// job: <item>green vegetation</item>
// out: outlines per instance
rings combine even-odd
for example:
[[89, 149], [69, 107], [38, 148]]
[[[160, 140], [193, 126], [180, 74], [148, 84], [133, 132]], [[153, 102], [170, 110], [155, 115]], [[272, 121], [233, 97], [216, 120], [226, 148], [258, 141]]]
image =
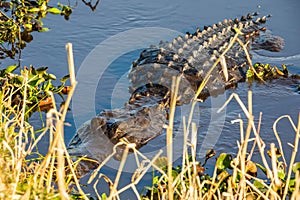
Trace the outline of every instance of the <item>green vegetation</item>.
[[[78, 193], [82, 198], [87, 197], [81, 190], [76, 176], [74, 170], [74, 164], [68, 156], [63, 137], [64, 121], [72, 95], [76, 85], [74, 74], [70, 74], [70, 78], [71, 86], [65, 86], [66, 81], [69, 79], [69, 75], [60, 79], [61, 84], [57, 86], [53, 85], [53, 81], [56, 80], [56, 76], [47, 72], [48, 67], [22, 67], [20, 61], [22, 50], [33, 40], [32, 32], [44, 32], [48, 30], [41, 21], [50, 14], [59, 14], [68, 20], [72, 11], [71, 7], [58, 3], [56, 7], [50, 6], [50, 0], [38, 0], [34, 1], [22, 0], [17, 1], [0, 1], [0, 59], [14, 59], [17, 63], [0, 70], [0, 108], [1, 112], [0, 129], [0, 199], [68, 199], [73, 195], [75, 198]], [[43, 111], [47, 112], [45, 125], [43, 122], [43, 129], [38, 131], [30, 124], [28, 120], [32, 114], [37, 111], [39, 112]], [[45, 155], [41, 155], [38, 150], [38, 144], [42, 138], [49, 134], [49, 140], [48, 153]], [[56, 105], [54, 94], [60, 95], [63, 99], [63, 103], [58, 111]], [[70, 45], [68, 45], [68, 53], [71, 58], [72, 49]], [[69, 94], [65, 100], [62, 94]], [[65, 175], [65, 167], [69, 172]], [[75, 68], [70, 63], [70, 69]]]
[[288, 77], [288, 75], [289, 73], [286, 65], [282, 64], [282, 70], [275, 66], [270, 66], [270, 64], [255, 63], [253, 67], [255, 70], [257, 74], [257, 76], [255, 73], [252, 68], [247, 71], [247, 75], [248, 81], [252, 81], [256, 79], [270, 80], [275, 79], [279, 77]]
[[[203, 165], [189, 154], [186, 153], [182, 162], [183, 164], [172, 169], [174, 197], [174, 199], [266, 199], [285, 199], [288, 195], [289, 199], [294, 199], [299, 193], [300, 171], [300, 162], [294, 162], [292, 155], [289, 166], [285, 160], [285, 156], [279, 149], [275, 148], [275, 144], [271, 143], [267, 152], [268, 158], [265, 157], [265, 151], [263, 147], [267, 145], [261, 139], [258, 132], [253, 137], [246, 140], [242, 139], [247, 137], [248, 132], [238, 143], [240, 147], [236, 157], [226, 153], [221, 153], [215, 160], [214, 171], [212, 176], [205, 172], [206, 170], [205, 165], [207, 160], [215, 156], [216, 152], [213, 150], [208, 151]], [[154, 162], [160, 168], [159, 173], [153, 174], [153, 179], [152, 186], [145, 187], [147, 191], [143, 197], [144, 200], [156, 199], [164, 199], [163, 196], [167, 196], [167, 187], [168, 183], [167, 172], [167, 158], [161, 157]], [[258, 148], [262, 157], [260, 161], [252, 161], [251, 159], [255, 148]], [[297, 135], [299, 132], [300, 118], [295, 133], [294, 149], [296, 153], [298, 146], [298, 140]], [[252, 145], [251, 150], [244, 155], [242, 151], [248, 145]], [[192, 151], [196, 151], [188, 141], [187, 146]], [[264, 176], [257, 176], [259, 169]], [[265, 161], [271, 159], [271, 166]], [[274, 135], [278, 136], [275, 130]], [[248, 123], [254, 124], [250, 120]], [[280, 139], [277, 143], [281, 144]], [[296, 126], [290, 121], [294, 127]], [[241, 107], [244, 106], [242, 102]], [[241, 128], [241, 135], [243, 130]], [[276, 125], [277, 121], [273, 124]]]
[[44, 26], [42, 19], [46, 18], [47, 14], [58, 14], [63, 15], [65, 19], [69, 19], [72, 12], [70, 6], [63, 5], [59, 3], [56, 7], [49, 6], [50, 1], [44, 0], [29, 1], [27, 0], [20, 0], [16, 1], [0, 1], [0, 45], [1, 43], [0, 52], [0, 58], [6, 58], [8, 57], [13, 59], [17, 55], [21, 56], [21, 51], [25, 48], [27, 43], [30, 43], [33, 39], [32, 32], [44, 32], [50, 30]]
[[[69, 90], [69, 94], [63, 107], [58, 112], [53, 92], [63, 92], [65, 79], [60, 87], [53, 87], [50, 81], [56, 77], [47, 73], [45, 68], [36, 70], [33, 68], [27, 69], [25, 68], [20, 75], [12, 74], [9, 70], [3, 71], [4, 76], [1, 80], [0, 103], [1, 116], [0, 127], [0, 199], [69, 199], [72, 194], [77, 194], [78, 192], [73, 192], [76, 185], [81, 197], [85, 196], [81, 190], [75, 173], [74, 164], [68, 156], [63, 137], [64, 131], [64, 122], [72, 94], [75, 88], [74, 73], [70, 78], [72, 86]], [[37, 133], [33, 126], [29, 124], [27, 120], [31, 113], [37, 110], [42, 110], [44, 106], [50, 106], [51, 110], [47, 109], [46, 124], [41, 133]], [[38, 149], [38, 142], [48, 134], [49, 138], [48, 154], [44, 155], [39, 154]], [[43, 98], [46, 94], [51, 99], [44, 102]], [[68, 173], [64, 174], [67, 167]], [[14, 69], [16, 66], [6, 69]], [[73, 185], [73, 187], [66, 187]]]
[[[10, 95], [4, 100], [11, 103], [8, 104], [17, 112], [21, 112], [20, 111], [25, 104], [24, 118], [27, 122], [33, 112], [40, 111], [47, 111], [52, 107], [52, 103], [50, 95], [51, 93], [56, 94], [60, 94], [63, 98], [62, 94], [65, 93], [68, 87], [65, 87], [65, 83], [68, 79], [68, 75], [60, 79], [61, 85], [55, 87], [52, 83], [53, 80], [56, 80], [56, 76], [52, 74], [47, 73], [47, 67], [43, 67], [36, 69], [31, 66], [28, 70], [27, 66], [23, 68], [19, 74], [12, 73], [16, 70], [17, 66], [13, 65], [6, 68], [7, 69], [0, 70], [0, 84], [2, 85], [1, 92], [5, 95]], [[23, 100], [26, 95], [26, 103], [24, 104]], [[11, 117], [12, 114], [6, 117]], [[23, 82], [26, 81], [26, 84]]]

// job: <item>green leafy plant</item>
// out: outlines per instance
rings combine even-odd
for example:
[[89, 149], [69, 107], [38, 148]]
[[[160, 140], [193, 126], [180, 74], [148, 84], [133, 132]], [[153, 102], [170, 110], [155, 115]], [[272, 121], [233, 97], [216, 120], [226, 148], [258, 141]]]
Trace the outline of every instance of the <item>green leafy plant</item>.
[[48, 67], [42, 67], [35, 69], [32, 65], [28, 68], [24, 67], [19, 74], [13, 73], [17, 69], [17, 65], [12, 65], [0, 71], [0, 84], [1, 86], [0, 91], [10, 93], [9, 98], [5, 99], [9, 106], [13, 107], [17, 111], [21, 110], [23, 106], [24, 101], [24, 97], [26, 97], [25, 112], [25, 118], [27, 121], [34, 111], [47, 111], [52, 107], [53, 103], [50, 96], [52, 94], [59, 94], [63, 98], [62, 94], [66, 94], [69, 88], [64, 85], [68, 79], [68, 75], [60, 79], [60, 86], [54, 86], [52, 82], [57, 79], [55, 75], [47, 72]]
[[70, 6], [59, 4], [55, 7], [49, 6], [50, 0], [37, 0], [33, 1], [27, 0], [20, 0], [18, 1], [1, 1], [0, 4], [0, 58], [3, 59], [8, 57], [14, 59], [17, 54], [21, 55], [21, 50], [25, 48], [27, 43], [30, 43], [33, 39], [32, 32], [44, 32], [49, 30], [49, 28], [45, 27], [42, 20], [49, 14], [59, 14], [63, 16], [67, 21], [72, 13], [72, 10]]
[[249, 81], [257, 80], [261, 79], [262, 80], [269, 80], [280, 77], [288, 77], [289, 73], [286, 65], [284, 64], [282, 64], [282, 70], [281, 70], [276, 66], [272, 66], [269, 64], [255, 63], [253, 66], [253, 67], [256, 72], [256, 74], [250, 67], [247, 72], [247, 77]]

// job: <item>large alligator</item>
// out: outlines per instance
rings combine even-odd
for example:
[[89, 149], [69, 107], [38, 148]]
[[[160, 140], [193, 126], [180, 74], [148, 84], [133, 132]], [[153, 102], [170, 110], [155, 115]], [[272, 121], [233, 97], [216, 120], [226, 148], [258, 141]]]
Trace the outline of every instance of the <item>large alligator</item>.
[[[242, 33], [237, 37], [246, 45], [247, 49], [264, 49], [270, 51], [280, 51], [283, 47], [283, 39], [277, 36], [273, 36], [262, 26], [268, 18], [267, 16], [259, 17], [256, 14], [243, 16], [241, 19], [225, 20], [211, 26], [205, 26], [203, 30], [197, 29], [194, 34], [187, 33], [183, 36], [179, 36], [170, 42], [161, 42], [156, 46], [152, 46], [142, 51], [139, 58], [133, 63], [129, 75], [131, 83], [129, 90], [132, 95], [123, 108], [103, 111], [82, 126], [71, 141], [68, 147], [68, 150], [71, 156], [79, 157], [84, 156], [96, 160], [96, 162], [82, 161], [79, 167], [80, 174], [84, 174], [94, 168], [113, 152], [113, 146], [122, 139], [126, 139], [128, 142], [136, 144], [136, 148], [140, 148], [148, 142], [162, 133], [164, 124], [166, 123], [168, 111], [168, 107], [171, 95], [172, 77], [176, 76], [181, 78], [178, 92], [177, 105], [187, 104], [192, 101], [199, 86], [208, 72], [212, 67], [217, 59], [220, 58], [224, 61], [218, 64], [213, 70], [205, 87], [198, 96], [199, 99], [204, 100], [209, 96], [214, 96], [224, 92], [228, 88], [236, 87], [238, 82], [245, 81], [247, 68], [248, 63], [245, 52], [240, 44], [236, 41], [229, 49], [228, 47], [238, 31]], [[118, 150], [119, 154], [123, 151], [121, 146]], [[224, 72], [224, 64], [228, 72]], [[221, 56], [225, 49], [227, 53]]]

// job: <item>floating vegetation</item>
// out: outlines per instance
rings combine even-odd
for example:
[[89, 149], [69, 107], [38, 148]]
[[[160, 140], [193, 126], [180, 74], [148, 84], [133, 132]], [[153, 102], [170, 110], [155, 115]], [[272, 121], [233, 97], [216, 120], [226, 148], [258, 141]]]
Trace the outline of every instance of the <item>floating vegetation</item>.
[[249, 81], [258, 80], [262, 80], [260, 79], [267, 80], [272, 80], [281, 77], [287, 78], [289, 74], [287, 67], [285, 64], [282, 64], [282, 69], [280, 69], [276, 66], [272, 66], [269, 64], [255, 63], [253, 66], [254, 70], [255, 68], [256, 74], [252, 68], [251, 70], [251, 68], [247, 70], [247, 77]]
[[[12, 65], [0, 71], [0, 83], [1, 87], [0, 90], [3, 96], [9, 95], [4, 99], [8, 104], [10, 106], [17, 112], [19, 111], [25, 106], [25, 111], [24, 115], [26, 122], [32, 114], [37, 111], [43, 111], [47, 112], [53, 107], [53, 103], [51, 98], [51, 94], [59, 94], [64, 102], [63, 94], [67, 92], [68, 89], [65, 84], [69, 77], [68, 75], [60, 79], [60, 85], [58, 86], [53, 85], [53, 81], [57, 79], [55, 75], [47, 72], [48, 67], [35, 68], [31, 65], [29, 68], [25, 67], [21, 69], [19, 74], [13, 72], [17, 69], [17, 65]], [[26, 101], [24, 105], [24, 98], [26, 98]]]

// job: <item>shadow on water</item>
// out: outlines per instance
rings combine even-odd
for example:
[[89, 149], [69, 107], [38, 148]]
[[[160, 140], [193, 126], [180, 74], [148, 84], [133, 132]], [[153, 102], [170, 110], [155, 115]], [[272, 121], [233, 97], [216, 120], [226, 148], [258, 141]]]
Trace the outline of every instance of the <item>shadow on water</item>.
[[[84, 59], [94, 47], [104, 40], [123, 31], [144, 27], [161, 27], [176, 30], [184, 33], [188, 31], [193, 32], [197, 26], [202, 26], [212, 24], [227, 18], [235, 18], [247, 13], [257, 11], [263, 14], [272, 14], [272, 18], [266, 25], [274, 34], [279, 35], [285, 39], [285, 48], [282, 52], [274, 53], [257, 52], [254, 56], [254, 61], [263, 61], [278, 65], [282, 63], [291, 64], [290, 73], [300, 73], [300, 67], [299, 50], [300, 42], [298, 38], [300, 31], [300, 27], [296, 25], [300, 16], [298, 9], [300, 4], [298, 0], [282, 1], [278, 0], [270, 1], [244, 1], [236, 0], [220, 1], [216, 0], [206, 1], [161, 1], [155, 0], [142, 2], [137, 0], [119, 1], [101, 1], [97, 10], [93, 13], [86, 7], [79, 3], [69, 21], [62, 21], [59, 16], [54, 16], [46, 20], [45, 24], [52, 28], [50, 32], [38, 35], [23, 54], [23, 65], [33, 64], [35, 66], [49, 66], [50, 72], [62, 77], [67, 73], [67, 60], [64, 46], [68, 42], [73, 42], [76, 71]], [[277, 83], [265, 85], [257, 84], [253, 86], [254, 111], [255, 119], [258, 119], [259, 111], [263, 112], [261, 135], [267, 143], [275, 141], [275, 137], [270, 137], [274, 120], [281, 115], [288, 114], [296, 121], [300, 106], [300, 96], [296, 94], [291, 86]], [[109, 108], [123, 105], [129, 95], [127, 91], [128, 83], [126, 76], [132, 61], [138, 57], [139, 50], [125, 54], [113, 62], [105, 72], [98, 83], [95, 102], [97, 112]], [[236, 152], [236, 142], [239, 138], [239, 128], [237, 124], [230, 124], [231, 120], [236, 119], [241, 111], [236, 103], [232, 102], [227, 109], [225, 123], [221, 128], [222, 132], [214, 148], [219, 152]], [[199, 139], [199, 147], [201, 142], [208, 130], [208, 126], [211, 122], [211, 99], [200, 105]], [[283, 139], [283, 143], [292, 142], [294, 137], [291, 127], [285, 119], [278, 125], [279, 132]], [[67, 121], [72, 126], [66, 128], [65, 133], [66, 144], [70, 141], [76, 131], [72, 110], [67, 117]], [[246, 103], [248, 86], [241, 83], [236, 90], [226, 92], [227, 97], [233, 92], [237, 92]], [[164, 137], [160, 136], [141, 149], [147, 152], [147, 148], [159, 148], [164, 145]], [[115, 171], [107, 167], [102, 172], [114, 175]], [[124, 173], [121, 180], [130, 180], [130, 174]], [[150, 175], [145, 177], [144, 183], [151, 184]], [[131, 199], [131, 194], [124, 194], [123, 199]], [[87, 186], [86, 191], [93, 192], [92, 186]], [[285, 150], [290, 153], [292, 149], [285, 145]], [[46, 152], [45, 145], [41, 145], [41, 150]], [[32, 121], [39, 122], [38, 117]], [[92, 82], [97, 80], [90, 80], [86, 77], [88, 81]], [[45, 139], [44, 144], [48, 143]]]

